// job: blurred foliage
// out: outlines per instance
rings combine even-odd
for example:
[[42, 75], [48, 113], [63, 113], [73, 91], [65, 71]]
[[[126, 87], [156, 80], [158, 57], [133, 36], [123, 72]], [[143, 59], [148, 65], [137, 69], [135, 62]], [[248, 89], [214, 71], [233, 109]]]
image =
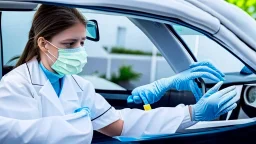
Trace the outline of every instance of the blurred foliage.
[[133, 71], [132, 66], [128, 65], [130, 66], [121, 66], [119, 69], [119, 76], [118, 76], [114, 73], [113, 72], [111, 79], [109, 80], [115, 83], [123, 82], [128, 81], [126, 82], [133, 80], [137, 80], [141, 77], [141, 73], [136, 73], [138, 72]]
[[242, 9], [254, 18], [256, 19], [256, 0], [226, 0], [226, 1], [235, 5], [241, 8]]
[[142, 55], [152, 55], [152, 53], [150, 52], [144, 52], [140, 50], [137, 50], [127, 49], [123, 47], [113, 47], [112, 46], [111, 53], [126, 54]]
[[[121, 66], [119, 69], [119, 75], [118, 75], [114, 73], [112, 74], [110, 79], [108, 80], [117, 84], [119, 84], [121, 82], [128, 82], [132, 80], [137, 80], [141, 77], [141, 73], [136, 73], [138, 72], [133, 71], [132, 66], [128, 65], [130, 66]], [[102, 78], [107, 79], [106, 76], [107, 75], [101, 75], [100, 77]]]
[[[135, 50], [129, 49], [122, 47], [112, 47], [111, 52], [110, 50], [111, 53], [120, 54], [125, 54], [140, 55], [146, 55], [151, 56], [152, 54], [152, 52], [147, 52], [139, 50]], [[159, 53], [157, 53], [157, 56], [163, 56]]]

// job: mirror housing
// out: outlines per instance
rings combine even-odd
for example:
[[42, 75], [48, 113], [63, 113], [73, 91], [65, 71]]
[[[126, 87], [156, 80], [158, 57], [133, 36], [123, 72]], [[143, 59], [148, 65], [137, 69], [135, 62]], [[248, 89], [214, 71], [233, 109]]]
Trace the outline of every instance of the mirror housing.
[[99, 31], [99, 29], [98, 24], [96, 20], [89, 20], [87, 21], [86, 32], [86, 39], [97, 42], [100, 40]]

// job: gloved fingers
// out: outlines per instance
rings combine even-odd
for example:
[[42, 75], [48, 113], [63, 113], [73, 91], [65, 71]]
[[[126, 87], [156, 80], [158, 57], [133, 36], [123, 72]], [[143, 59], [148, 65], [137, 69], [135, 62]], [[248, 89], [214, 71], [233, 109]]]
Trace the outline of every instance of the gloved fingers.
[[134, 103], [133, 98], [133, 96], [131, 94], [129, 97], [128, 95], [127, 102], [128, 103]]
[[188, 78], [191, 80], [193, 80], [197, 78], [206, 78], [212, 80], [216, 82], [219, 82], [220, 81], [219, 78], [212, 74], [207, 72], [194, 72], [190, 74], [192, 75]]
[[133, 96], [134, 103], [139, 104], [143, 103], [141, 96]]
[[138, 104], [142, 103], [142, 101], [140, 97], [137, 95], [141, 95], [139, 93], [139, 91], [141, 91], [139, 87], [137, 88], [136, 88], [132, 91], [132, 95], [130, 95], [127, 99], [127, 103], [133, 103]]
[[127, 99], [127, 103], [131, 103], [140, 104], [143, 102], [146, 104], [148, 104], [148, 103], [147, 99], [143, 96], [136, 96], [130, 95]]
[[[149, 94], [149, 91], [145, 90], [141, 91], [139, 91], [139, 96], [143, 103], [145, 104], [149, 104], [150, 102], [154, 103], [154, 96], [153, 96]], [[152, 101], [148, 101], [147, 97], [149, 97], [150, 96], [151, 100]]]
[[232, 86], [225, 88], [221, 90], [218, 92], [217, 93], [219, 97], [220, 98], [226, 94], [232, 91], [236, 91], [236, 87], [235, 86]]
[[[140, 97], [145, 105], [149, 104], [149, 103], [148, 99], [144, 96], [142, 96]], [[153, 102], [154, 102], [154, 101], [153, 100]]]
[[135, 103], [134, 98], [133, 100], [133, 95], [129, 95], [131, 96], [128, 96], [127, 101], [127, 103]]
[[218, 108], [220, 108], [225, 104], [235, 97], [237, 94], [236, 90], [235, 89], [229, 92], [224, 95], [220, 96], [220, 101], [218, 105]]
[[228, 101], [220, 107], [219, 112], [220, 112], [226, 109], [235, 103], [239, 100], [239, 97], [235, 96], [230, 100]]
[[140, 87], [138, 87], [134, 89], [131, 93], [133, 96], [139, 95], [139, 91], [141, 91]]
[[196, 82], [192, 80], [190, 83], [190, 87], [191, 91], [193, 94], [196, 100], [197, 103], [198, 101], [202, 96], [202, 93], [200, 88], [198, 86]]
[[223, 77], [225, 77], [225, 74], [223, 73], [213, 65], [211, 61], [207, 60], [208, 61], [196, 62], [190, 65], [190, 69], [191, 68], [199, 66], [207, 66], [214, 70], [215, 71], [216, 71]]
[[236, 108], [237, 106], [237, 104], [235, 103], [226, 109], [218, 113], [217, 116], [220, 116], [227, 113], [228, 112]]
[[142, 100], [139, 95], [138, 97], [139, 94], [135, 91], [132, 91], [132, 95], [128, 96], [127, 101], [127, 103], [131, 103], [140, 104], [142, 103]]
[[218, 82], [215, 86], [208, 90], [204, 96], [204, 97], [208, 97], [212, 95], [217, 92], [222, 85], [223, 83], [223, 81], [219, 81], [221, 82]]
[[211, 68], [210, 68], [206, 66], [197, 66], [199, 67], [195, 67], [191, 69], [191, 72], [207, 72], [212, 74], [216, 77], [221, 81], [224, 81], [225, 80], [221, 74]]

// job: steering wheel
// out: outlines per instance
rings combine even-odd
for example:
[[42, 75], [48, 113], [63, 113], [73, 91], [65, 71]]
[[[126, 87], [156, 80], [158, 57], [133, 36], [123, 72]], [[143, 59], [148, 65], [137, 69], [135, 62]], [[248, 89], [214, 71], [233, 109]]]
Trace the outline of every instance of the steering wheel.
[[200, 83], [203, 96], [206, 92], [206, 88], [204, 80], [201, 78], [196, 79], [198, 80], [198, 83]]

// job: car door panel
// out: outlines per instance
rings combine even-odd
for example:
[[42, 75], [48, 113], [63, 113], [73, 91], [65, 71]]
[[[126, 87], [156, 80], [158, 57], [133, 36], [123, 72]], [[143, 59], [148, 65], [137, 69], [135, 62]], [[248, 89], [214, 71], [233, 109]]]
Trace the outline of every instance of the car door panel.
[[[157, 103], [151, 104], [152, 108], [163, 107], [174, 107], [181, 103], [186, 105], [193, 104], [195, 103], [195, 99], [192, 93], [188, 91], [183, 91], [171, 90], [167, 92], [166, 93]], [[131, 96], [131, 92], [130, 91], [124, 92], [119, 92], [121, 93], [115, 92], [107, 92], [109, 91], [102, 92], [102, 90], [98, 91], [95, 92], [97, 92], [103, 96], [109, 103], [117, 109], [127, 108], [134, 108], [143, 109], [143, 104], [127, 104], [127, 99], [130, 94]]]

